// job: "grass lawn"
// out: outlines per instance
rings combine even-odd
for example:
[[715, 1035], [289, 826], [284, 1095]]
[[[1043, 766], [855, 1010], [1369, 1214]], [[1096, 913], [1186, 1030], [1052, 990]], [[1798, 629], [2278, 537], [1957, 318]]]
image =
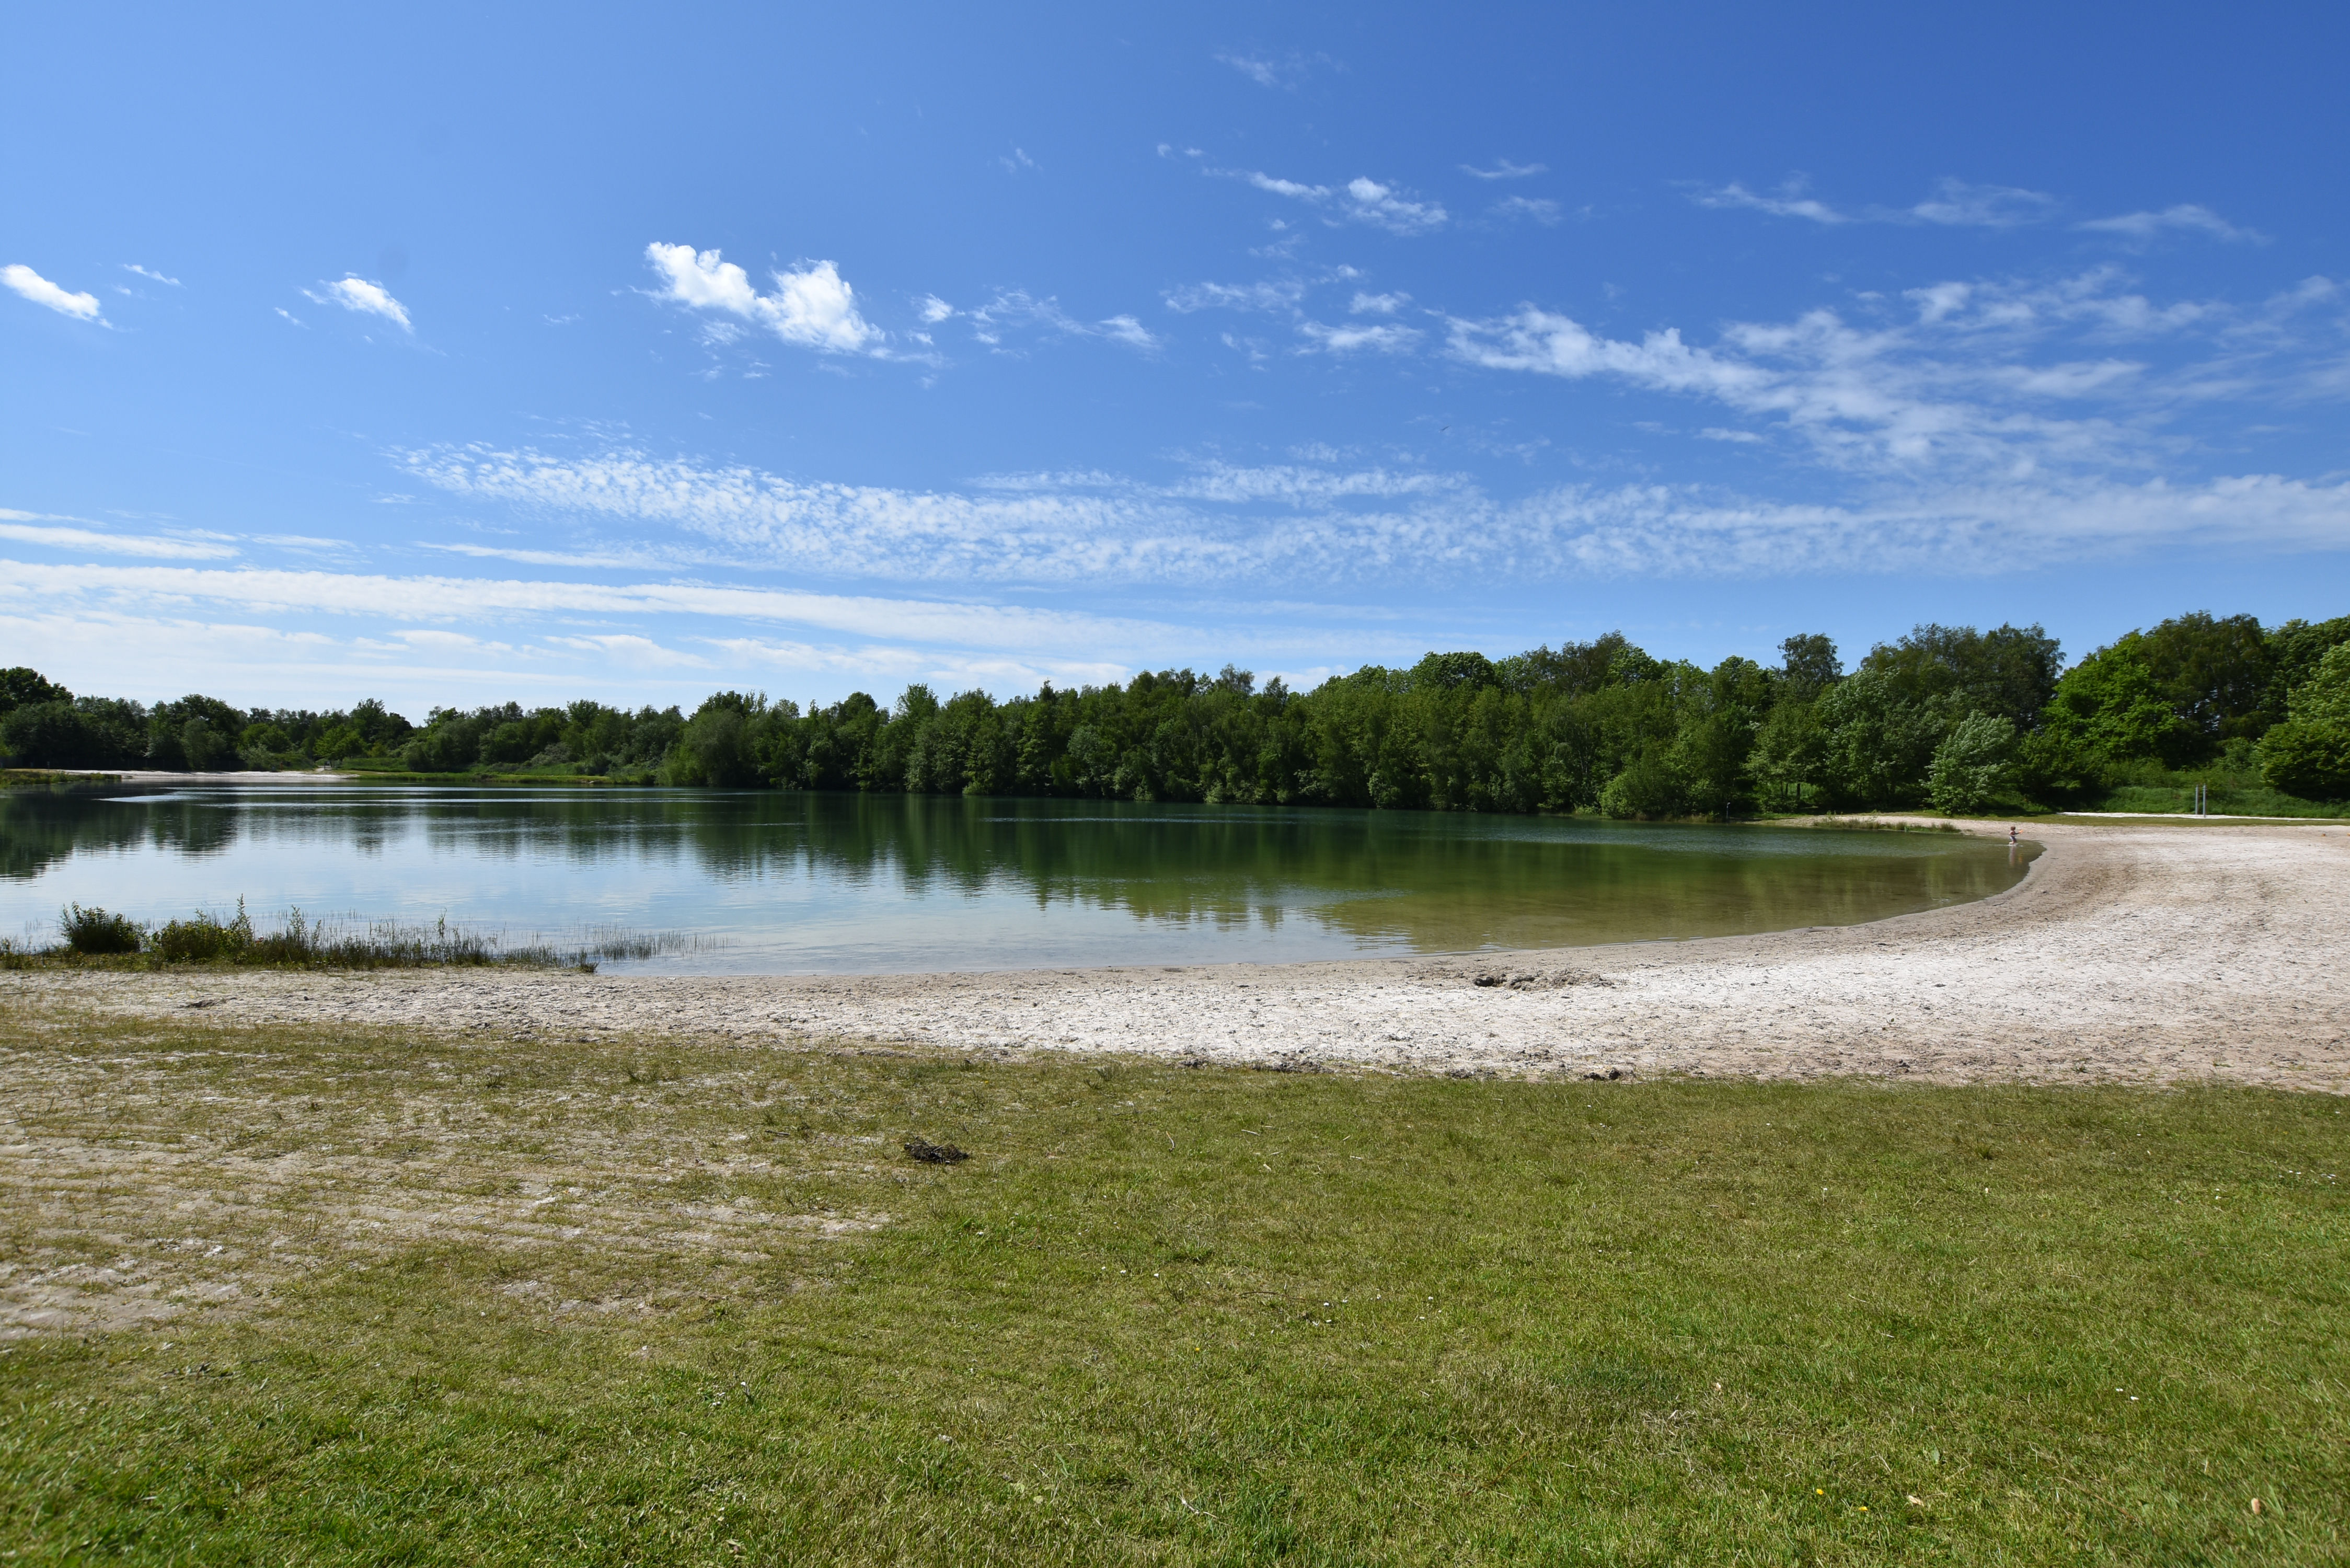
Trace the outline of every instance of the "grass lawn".
[[[0, 1355], [0, 1545], [12, 1562], [396, 1563], [2342, 1563], [2350, 1551], [2350, 1121], [2337, 1099], [2251, 1092], [1467, 1081], [1239, 1071], [1060, 1057], [1013, 1064], [905, 1054], [450, 1037], [109, 1023], [0, 1010], [0, 1303], [21, 1326]], [[964, 1164], [919, 1165], [900, 1150], [916, 1135], [972, 1151]]]

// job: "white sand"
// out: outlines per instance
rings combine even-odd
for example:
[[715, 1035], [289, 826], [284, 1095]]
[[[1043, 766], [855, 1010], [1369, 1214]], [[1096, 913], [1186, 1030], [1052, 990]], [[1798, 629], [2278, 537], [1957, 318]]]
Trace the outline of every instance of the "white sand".
[[1877, 1074], [1943, 1081], [2225, 1081], [2350, 1092], [2350, 831], [2341, 825], [2248, 827], [2177, 823], [2034, 826], [2046, 851], [2017, 888], [1981, 902], [1860, 926], [1699, 940], [1413, 960], [849, 978], [648, 978], [536, 971], [407, 971], [326, 976], [264, 971], [161, 975], [31, 971], [0, 974], [0, 1004], [227, 1021], [343, 1023], [565, 1036], [685, 1034], [784, 1044], [856, 1041], [991, 1051], [1060, 1048], [1295, 1066], [1337, 1064], [1470, 1075], [1621, 1074], [1766, 1078]]

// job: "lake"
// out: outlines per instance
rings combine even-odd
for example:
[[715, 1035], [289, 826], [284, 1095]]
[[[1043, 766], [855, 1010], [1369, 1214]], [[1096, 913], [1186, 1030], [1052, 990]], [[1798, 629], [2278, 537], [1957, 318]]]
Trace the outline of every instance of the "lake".
[[1986, 897], [2021, 879], [2029, 852], [1956, 835], [1617, 823], [1583, 819], [1016, 799], [744, 792], [415, 788], [291, 783], [281, 785], [196, 786], [102, 795], [20, 790], [0, 794], [0, 932], [48, 943], [64, 903], [97, 904], [154, 922], [198, 909], [230, 913], [241, 896], [264, 925], [296, 906], [313, 917], [456, 922], [557, 943], [610, 925], [699, 939], [685, 950], [610, 967], [646, 973], [874, 972], [1306, 960], [1681, 939], [1863, 921]]

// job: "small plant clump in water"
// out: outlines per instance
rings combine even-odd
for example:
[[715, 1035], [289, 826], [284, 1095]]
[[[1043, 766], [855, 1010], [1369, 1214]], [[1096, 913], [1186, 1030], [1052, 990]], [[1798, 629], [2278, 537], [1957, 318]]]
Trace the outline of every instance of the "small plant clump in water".
[[74, 903], [60, 915], [61, 948], [27, 948], [0, 938], [0, 966], [11, 969], [90, 958], [139, 959], [160, 964], [222, 964], [330, 969], [411, 968], [467, 966], [575, 967], [594, 973], [598, 960], [628, 960], [700, 950], [713, 944], [709, 939], [601, 926], [585, 933], [577, 946], [563, 948], [538, 940], [509, 947], [502, 934], [451, 925], [444, 915], [430, 926], [379, 919], [359, 930], [312, 919], [297, 908], [290, 910], [281, 929], [259, 931], [240, 898], [234, 917], [225, 919], [203, 910], [151, 929], [129, 916]]

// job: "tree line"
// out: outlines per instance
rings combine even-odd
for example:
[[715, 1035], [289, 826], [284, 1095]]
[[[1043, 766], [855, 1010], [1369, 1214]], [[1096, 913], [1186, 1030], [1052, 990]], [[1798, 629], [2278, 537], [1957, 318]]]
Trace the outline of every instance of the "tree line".
[[715, 692], [692, 711], [603, 706], [436, 708], [421, 728], [373, 701], [346, 711], [244, 710], [199, 695], [158, 704], [76, 696], [26, 669], [0, 672], [0, 750], [13, 767], [81, 769], [340, 766], [432, 775], [559, 775], [641, 784], [1515, 812], [1596, 811], [1617, 818], [1733, 815], [1756, 809], [2071, 805], [2185, 769], [2219, 769], [2306, 801], [2350, 798], [2350, 617], [2264, 628], [2252, 617], [2195, 613], [2130, 633], [2068, 668], [2043, 628], [1919, 626], [1847, 669], [1827, 636], [1789, 637], [1772, 667], [1734, 656], [1711, 668], [1655, 658], [1617, 634], [1494, 659], [1476, 652], [1431, 653], [1409, 668], [1367, 666], [1302, 692], [1235, 669], [1145, 672], [1126, 682], [997, 699], [911, 685], [886, 708], [866, 692], [808, 707], [734, 691]]

